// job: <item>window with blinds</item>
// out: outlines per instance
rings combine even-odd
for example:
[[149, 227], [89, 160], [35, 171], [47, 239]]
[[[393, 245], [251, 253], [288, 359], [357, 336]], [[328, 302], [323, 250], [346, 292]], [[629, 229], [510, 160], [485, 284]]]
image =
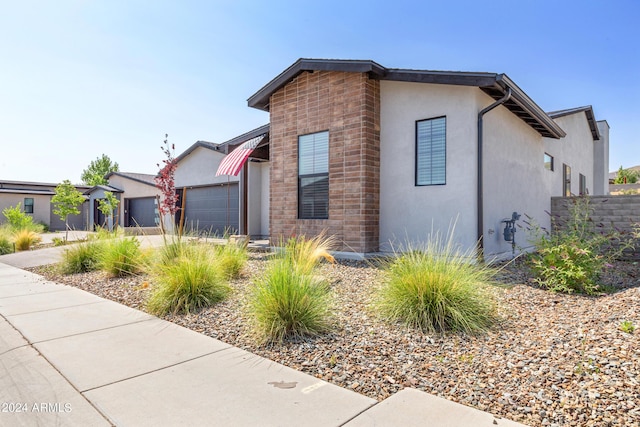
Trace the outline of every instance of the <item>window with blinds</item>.
[[435, 185], [441, 185], [446, 184], [446, 117], [440, 117], [416, 122], [416, 186]]
[[329, 202], [329, 182], [328, 177], [329, 155], [329, 135], [328, 131], [299, 136], [298, 141], [298, 219], [327, 219]]

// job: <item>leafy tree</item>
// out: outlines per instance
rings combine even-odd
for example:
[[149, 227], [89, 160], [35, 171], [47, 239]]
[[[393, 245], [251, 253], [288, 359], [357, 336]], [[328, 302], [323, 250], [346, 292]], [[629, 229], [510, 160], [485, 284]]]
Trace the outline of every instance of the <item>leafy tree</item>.
[[[99, 205], [98, 208], [106, 217], [113, 217], [113, 212], [118, 207], [119, 201], [113, 193], [106, 190], [104, 194], [105, 198], [103, 199], [99, 199], [98, 202]], [[111, 222], [115, 225], [113, 221]]]
[[625, 184], [629, 183], [629, 184], [637, 182], [639, 177], [637, 172], [631, 169], [624, 169], [621, 165], [618, 171], [617, 175], [614, 181], [615, 184]]
[[[159, 173], [155, 180], [156, 187], [162, 192], [162, 198], [159, 205], [159, 212], [161, 216], [160, 223], [164, 235], [163, 217], [167, 215], [174, 216], [179, 209], [177, 205], [178, 197], [176, 190], [174, 178], [175, 172], [177, 168], [177, 163], [174, 155], [175, 145], [168, 142], [168, 134], [165, 134], [164, 146], [160, 146], [167, 159], [162, 160], [163, 166], [158, 165], [160, 169]], [[183, 232], [179, 228], [178, 233], [179, 237]]]
[[55, 208], [54, 208], [53, 213], [59, 216], [61, 220], [64, 220], [66, 228], [65, 240], [68, 240], [68, 229], [69, 231], [68, 218], [69, 215], [76, 215], [80, 213], [79, 207], [85, 200], [84, 196], [73, 186], [69, 180], [65, 180], [55, 188], [55, 194], [52, 198], [51, 201]]
[[102, 156], [91, 162], [87, 168], [83, 170], [81, 177], [84, 184], [93, 186], [100, 185], [105, 185], [108, 183], [104, 176], [109, 173], [119, 171], [119, 166], [117, 162], [112, 162], [108, 155], [102, 154]]

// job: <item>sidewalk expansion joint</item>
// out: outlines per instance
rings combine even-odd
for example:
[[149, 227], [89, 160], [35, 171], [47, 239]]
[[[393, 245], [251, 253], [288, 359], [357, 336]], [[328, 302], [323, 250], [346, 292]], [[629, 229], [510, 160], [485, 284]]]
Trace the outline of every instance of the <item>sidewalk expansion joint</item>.
[[69, 305], [62, 307], [44, 309], [18, 313], [9, 315], [7, 316], [14, 317], [31, 314], [38, 313], [42, 313], [50, 311], [54, 311], [64, 309], [84, 306], [91, 305], [98, 303], [102, 303], [104, 301], [93, 301], [95, 302], [90, 302], [78, 304]]

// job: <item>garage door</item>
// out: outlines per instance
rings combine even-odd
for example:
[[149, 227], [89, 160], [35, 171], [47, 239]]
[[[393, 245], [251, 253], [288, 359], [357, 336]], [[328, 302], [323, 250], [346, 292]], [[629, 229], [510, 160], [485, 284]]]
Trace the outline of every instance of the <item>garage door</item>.
[[234, 234], [238, 231], [239, 211], [239, 204], [238, 183], [235, 184], [187, 189], [186, 193], [185, 210], [185, 221], [184, 226], [186, 232], [194, 232], [199, 234], [220, 235], [227, 233]]
[[125, 200], [125, 208], [126, 210], [128, 205], [128, 214], [125, 226], [136, 227], [134, 226], [145, 227], [157, 227], [156, 216], [156, 197], [146, 197], [144, 198], [133, 198]]

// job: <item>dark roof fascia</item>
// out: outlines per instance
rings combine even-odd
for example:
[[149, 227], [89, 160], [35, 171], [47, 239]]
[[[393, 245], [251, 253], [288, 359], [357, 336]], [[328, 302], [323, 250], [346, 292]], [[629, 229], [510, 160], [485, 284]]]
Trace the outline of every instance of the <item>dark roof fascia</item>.
[[[112, 176], [115, 175], [137, 182], [155, 187], [155, 184], [151, 182], [126, 174], [128, 173], [118, 172], [111, 172], [106, 175], [105, 174], [105, 179], [107, 179]], [[151, 177], [154, 177], [154, 175], [147, 174]], [[94, 186], [91, 190], [95, 188]]]
[[[265, 134], [268, 134], [270, 129], [270, 124], [266, 124], [257, 128], [219, 144], [219, 149], [222, 153], [227, 154], [231, 151], [237, 146], [249, 140]], [[257, 148], [263, 144], [260, 144]]]
[[203, 148], [208, 149], [214, 151], [221, 151], [219, 145], [211, 142], [204, 141], [198, 140], [177, 157], [175, 159], [176, 163], [180, 162], [198, 148]]
[[588, 123], [594, 140], [600, 140], [600, 135], [599, 131], [593, 110], [592, 105], [587, 105], [589, 106], [585, 106], [562, 110], [555, 111], [547, 113], [550, 117], [554, 119], [562, 117], [573, 114], [584, 112], [587, 118]]
[[[18, 181], [4, 180], [0, 180], [0, 188], [2, 188], [6, 185], [20, 185], [36, 187], [49, 187], [54, 188], [61, 184], [59, 183], [44, 183], [40, 182]], [[83, 190], [91, 188], [91, 186], [85, 185], [80, 185], [72, 184], [75, 188], [79, 190]]]
[[490, 86], [496, 83], [497, 74], [493, 73], [469, 72], [441, 71], [410, 70], [404, 69], [389, 69], [385, 75], [378, 79], [383, 80], [424, 83], [443, 84], [471, 86]]
[[0, 188], [0, 193], [22, 194], [35, 195], [54, 195], [55, 193], [54, 191], [50, 190], [22, 189], [6, 188]]
[[348, 72], [369, 73], [374, 76], [382, 76], [386, 73], [386, 69], [382, 66], [371, 60], [347, 60], [325, 59], [312, 59], [300, 58], [296, 62], [286, 69], [248, 99], [248, 106], [265, 111], [269, 111], [270, 96], [303, 72], [324, 71], [341, 71]]
[[104, 191], [108, 191], [114, 193], [123, 193], [124, 191], [111, 186], [101, 185], [97, 185], [82, 193], [85, 195], [91, 194], [92, 193], [96, 190], [100, 189]]

